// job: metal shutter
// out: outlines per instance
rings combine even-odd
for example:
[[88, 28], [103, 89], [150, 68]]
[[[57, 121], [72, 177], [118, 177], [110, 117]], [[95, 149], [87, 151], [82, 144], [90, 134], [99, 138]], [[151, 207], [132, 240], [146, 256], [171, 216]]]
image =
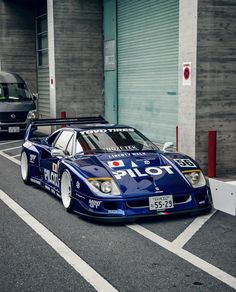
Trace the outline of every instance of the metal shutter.
[[41, 118], [46, 118], [50, 117], [50, 97], [49, 78], [49, 68], [47, 67], [38, 67], [38, 93], [39, 97], [38, 102], [38, 106], [39, 114]]
[[144, 1], [136, 0], [118, 0], [117, 10], [118, 54], [118, 119], [119, 123], [132, 125], [144, 133], [151, 139], [156, 142], [175, 141], [175, 128], [177, 124], [178, 91], [178, 42], [179, 20], [179, 0], [148, 0]]

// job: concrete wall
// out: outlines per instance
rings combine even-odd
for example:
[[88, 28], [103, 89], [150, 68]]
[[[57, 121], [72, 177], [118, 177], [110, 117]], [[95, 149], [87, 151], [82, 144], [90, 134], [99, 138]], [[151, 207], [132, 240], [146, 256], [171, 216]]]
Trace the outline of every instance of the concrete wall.
[[54, 10], [54, 27], [55, 49], [55, 67], [56, 89], [56, 99], [57, 115], [59, 116], [61, 111], [66, 111], [68, 116], [84, 116], [89, 115], [102, 114], [104, 106], [103, 97], [103, 50], [102, 27], [102, 0], [70, 0], [66, 1], [56, 0], [53, 2]]
[[236, 0], [220, 0], [216, 1], [210, 0], [198, 0], [198, 31], [197, 54], [197, 73], [196, 106], [196, 158], [205, 169], [207, 168], [207, 132], [210, 130], [217, 130], [217, 175], [223, 175], [229, 173], [236, 173], [236, 37]]
[[19, 73], [26, 81], [33, 92], [36, 92], [36, 61], [35, 38], [35, 26], [34, 5], [34, 1], [18, 0], [14, 0], [8, 1], [0, 0], [0, 59], [2, 71], [9, 71]]

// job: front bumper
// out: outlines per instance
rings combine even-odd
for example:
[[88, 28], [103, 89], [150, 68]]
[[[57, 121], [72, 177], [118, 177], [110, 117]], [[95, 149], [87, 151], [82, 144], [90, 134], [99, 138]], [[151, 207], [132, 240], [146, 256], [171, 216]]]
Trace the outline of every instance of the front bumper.
[[117, 221], [129, 219], [135, 219], [145, 217], [170, 215], [174, 214], [189, 213], [202, 212], [210, 210], [212, 206], [210, 196], [210, 188], [202, 188], [201, 190], [195, 191], [190, 194], [177, 194], [173, 195], [174, 208], [162, 210], [153, 210], [155, 211], [149, 209], [149, 196], [118, 199], [114, 198], [110, 199], [99, 199], [89, 198], [85, 197], [82, 199], [76, 196], [77, 206], [76, 211], [77, 213], [98, 219], [107, 220], [117, 220]]
[[102, 222], [127, 222], [131, 221], [132, 222], [137, 220], [140, 219], [150, 218], [164, 216], [172, 216], [184, 214], [190, 214], [191, 216], [203, 214], [210, 212], [212, 208], [212, 205], [208, 205], [210, 206], [202, 207], [202, 208], [185, 211], [181, 211], [168, 213], [164, 213], [148, 214], [144, 215], [126, 216], [119, 216], [121, 217], [113, 216], [105, 216], [93, 215], [82, 212], [75, 210], [74, 212], [82, 216], [84, 216], [91, 219], [98, 220]]

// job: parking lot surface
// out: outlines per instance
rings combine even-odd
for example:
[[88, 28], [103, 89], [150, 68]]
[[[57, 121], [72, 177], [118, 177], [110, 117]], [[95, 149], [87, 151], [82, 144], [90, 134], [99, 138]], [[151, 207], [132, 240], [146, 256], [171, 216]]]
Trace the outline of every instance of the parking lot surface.
[[0, 139], [0, 236], [0, 275], [1, 291], [126, 291], [236, 291], [236, 232], [235, 217], [213, 209], [211, 213], [196, 217], [187, 215], [166, 217], [159, 217], [140, 220], [133, 223], [110, 223], [92, 222], [75, 214], [70, 214], [65, 211], [60, 201], [42, 189], [24, 185], [20, 176], [20, 153], [23, 140], [19, 137]]

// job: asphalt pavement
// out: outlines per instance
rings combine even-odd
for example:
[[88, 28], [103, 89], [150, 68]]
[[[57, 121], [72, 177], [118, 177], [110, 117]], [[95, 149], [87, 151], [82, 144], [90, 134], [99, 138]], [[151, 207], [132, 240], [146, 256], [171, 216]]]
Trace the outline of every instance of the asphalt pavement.
[[65, 211], [60, 201], [45, 191], [36, 187], [27, 186], [21, 181], [19, 161], [22, 142], [21, 137], [14, 137], [0, 140], [0, 257], [0, 291], [135, 291], [236, 291], [236, 232], [235, 217], [222, 212], [213, 210], [210, 214], [194, 217], [188, 215], [151, 218], [131, 223], [109, 223], [93, 222], [75, 214], [70, 214]]

